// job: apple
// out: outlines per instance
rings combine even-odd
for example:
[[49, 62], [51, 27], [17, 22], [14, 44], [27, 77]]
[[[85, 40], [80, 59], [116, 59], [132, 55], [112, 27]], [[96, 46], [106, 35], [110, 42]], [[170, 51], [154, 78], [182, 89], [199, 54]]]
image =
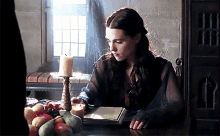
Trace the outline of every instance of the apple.
[[73, 134], [72, 130], [70, 126], [64, 123], [58, 123], [56, 124], [55, 125], [55, 131], [57, 135], [72, 135]]
[[37, 136], [38, 133], [38, 129], [34, 126], [30, 124], [28, 125], [29, 127], [29, 136]]
[[54, 118], [50, 115], [45, 113], [38, 116], [44, 118], [45, 123], [46, 122]]

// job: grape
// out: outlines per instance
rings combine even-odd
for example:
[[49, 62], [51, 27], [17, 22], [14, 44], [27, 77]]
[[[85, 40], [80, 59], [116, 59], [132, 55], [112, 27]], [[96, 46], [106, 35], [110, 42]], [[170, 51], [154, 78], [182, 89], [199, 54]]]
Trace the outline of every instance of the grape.
[[64, 108], [60, 107], [59, 106], [59, 110], [64, 110]]
[[48, 110], [49, 106], [47, 105], [44, 107], [46, 111]]
[[56, 103], [58, 104], [53, 104], [48, 101], [47, 101], [45, 106], [44, 106], [46, 113], [50, 115], [54, 118], [59, 115], [60, 115], [59, 112], [60, 109], [64, 109], [59, 105], [61, 104]]
[[55, 107], [57, 109], [59, 109], [59, 104], [55, 104], [54, 108]]
[[49, 105], [49, 108], [53, 108], [54, 107], [53, 104], [49, 103], [48, 107]]

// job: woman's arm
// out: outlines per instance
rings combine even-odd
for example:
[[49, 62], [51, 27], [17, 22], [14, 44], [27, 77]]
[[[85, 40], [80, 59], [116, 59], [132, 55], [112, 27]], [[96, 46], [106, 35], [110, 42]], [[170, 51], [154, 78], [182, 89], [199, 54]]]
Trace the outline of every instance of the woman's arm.
[[98, 84], [97, 77], [98, 75], [97, 70], [98, 69], [94, 68], [91, 79], [90, 80], [86, 87], [83, 87], [81, 90], [81, 92], [78, 97], [79, 97], [85, 101], [87, 105], [89, 100], [90, 99], [95, 98], [98, 94]]
[[77, 98], [77, 99], [73, 97], [71, 100], [72, 100], [72, 103], [77, 102], [83, 103], [82, 102], [86, 104], [86, 108], [87, 107], [89, 99], [93, 99], [93, 98], [97, 97], [98, 93], [98, 88], [99, 90], [101, 80], [100, 78], [102, 77], [103, 69], [103, 61], [101, 57], [96, 63], [95, 62], [94, 68], [91, 79], [90, 80], [86, 87], [83, 87], [81, 90], [81, 92]]
[[132, 120], [130, 126], [130, 128], [137, 129], [141, 129], [142, 127], [146, 128], [149, 123], [156, 124], [161, 124], [169, 120], [174, 119], [183, 112], [184, 106], [183, 98], [181, 93], [179, 87], [175, 73], [173, 68], [171, 64], [168, 63], [164, 68], [162, 72], [161, 79], [165, 78], [165, 73], [168, 72], [168, 77], [165, 95], [166, 99], [167, 102], [163, 105], [160, 107], [154, 109], [148, 110], [139, 110], [137, 114]]
[[97, 96], [98, 95], [97, 91], [97, 87], [96, 78], [95, 78], [96, 76], [94, 71], [97, 69], [94, 69], [92, 76], [89, 82], [86, 87], [84, 87], [82, 88], [80, 93], [79, 96], [75, 97], [73, 97], [71, 98], [71, 102], [72, 104], [77, 103], [85, 104], [85, 108], [87, 111], [88, 107], [88, 103], [89, 99], [91, 99]]

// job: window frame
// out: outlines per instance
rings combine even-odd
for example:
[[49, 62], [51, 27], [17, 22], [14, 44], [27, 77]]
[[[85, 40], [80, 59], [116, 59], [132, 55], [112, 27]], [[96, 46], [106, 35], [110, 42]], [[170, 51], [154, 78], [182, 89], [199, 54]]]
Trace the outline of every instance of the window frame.
[[[41, 60], [42, 64], [49, 62], [58, 61], [59, 63], [59, 56], [54, 56], [53, 43], [53, 30], [52, 25], [47, 25], [53, 23], [52, 14], [52, 10], [51, 6], [52, 4], [52, 0], [42, 0], [41, 3], [41, 25], [42, 35], [41, 42], [42, 40], [41, 47], [41, 52], [42, 58]], [[77, 65], [77, 62], [85, 62], [86, 64], [86, 49], [85, 50], [85, 55], [84, 57], [80, 56], [74, 56], [74, 60], [76, 60], [76, 64], [75, 62], [74, 65]], [[88, 47], [88, 43], [86, 40], [86, 48], [87, 48]], [[86, 23], [86, 34], [88, 30]], [[88, 1], [89, 0], [86, 0], [86, 6]], [[86, 17], [87, 19], [87, 14]], [[88, 39], [87, 37], [86, 39]]]

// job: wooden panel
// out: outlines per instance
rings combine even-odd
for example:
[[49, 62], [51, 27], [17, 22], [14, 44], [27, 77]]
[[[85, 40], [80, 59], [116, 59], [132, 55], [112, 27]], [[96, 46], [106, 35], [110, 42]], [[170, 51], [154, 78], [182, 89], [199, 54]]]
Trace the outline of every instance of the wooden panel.
[[191, 75], [191, 85], [190, 89], [191, 91], [190, 95], [191, 103], [191, 115], [197, 118], [198, 119], [218, 119], [219, 117], [219, 77], [218, 79], [219, 73], [219, 67], [215, 66], [192, 66]]
[[196, 131], [195, 133], [198, 135], [213, 135], [217, 136], [219, 133], [219, 126], [218, 122], [220, 121], [216, 120], [197, 120], [196, 127], [198, 128], [194, 131]]
[[183, 50], [184, 58], [183, 62], [184, 80], [184, 90], [185, 98], [187, 106], [187, 116], [190, 116], [191, 120], [191, 126], [190, 130], [192, 135], [219, 135], [219, 0], [182, 0], [183, 8], [182, 17], [183, 27], [182, 25], [183, 30], [182, 34], [183, 38]]
[[191, 44], [192, 42], [191, 51], [191, 55], [194, 56], [218, 56], [219, 52], [219, 6], [219, 2], [215, 1], [216, 2], [206, 2], [202, 1], [204, 2], [193, 2], [192, 5], [192, 39]]

